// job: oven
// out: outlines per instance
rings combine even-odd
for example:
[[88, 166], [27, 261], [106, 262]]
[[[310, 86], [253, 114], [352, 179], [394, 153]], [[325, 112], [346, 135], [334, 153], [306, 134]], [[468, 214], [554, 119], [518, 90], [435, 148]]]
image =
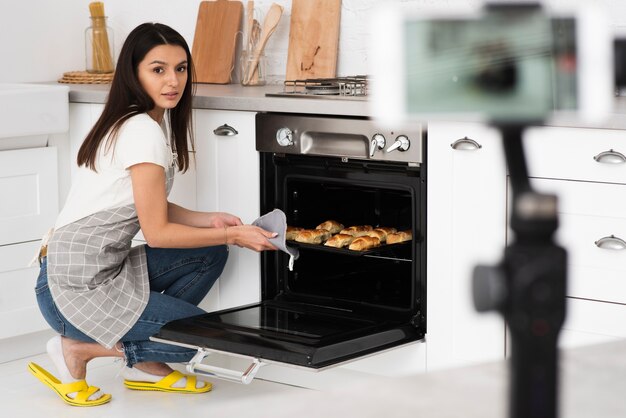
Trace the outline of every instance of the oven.
[[[398, 132], [381, 128], [367, 118], [268, 113], [259, 113], [256, 117], [256, 146], [259, 153], [261, 176], [261, 214], [277, 208], [284, 212], [289, 226], [313, 229], [326, 220], [335, 220], [346, 226], [392, 227], [412, 234], [411, 240], [393, 244], [382, 242], [379, 246], [361, 251], [293, 241], [287, 243], [301, 253], [290, 271], [288, 254], [279, 251], [263, 253], [261, 257], [261, 295], [258, 303], [223, 310], [166, 324], [152, 340], [198, 349], [198, 354], [188, 367], [189, 371], [249, 383], [260, 366], [272, 362], [318, 371], [374, 353], [424, 339], [427, 328], [426, 307], [426, 227], [425, 130], [416, 125], [408, 132]], [[214, 352], [249, 358], [251, 365], [240, 372], [207, 366], [201, 359]]]

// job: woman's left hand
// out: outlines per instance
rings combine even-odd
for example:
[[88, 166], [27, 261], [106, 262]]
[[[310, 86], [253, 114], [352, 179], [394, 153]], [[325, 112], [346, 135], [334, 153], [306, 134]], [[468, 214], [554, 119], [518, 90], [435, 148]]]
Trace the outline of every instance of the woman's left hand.
[[234, 215], [228, 213], [222, 212], [213, 212], [208, 214], [209, 216], [209, 223], [208, 227], [217, 228], [223, 228], [231, 226], [237, 226], [244, 225], [240, 218]]

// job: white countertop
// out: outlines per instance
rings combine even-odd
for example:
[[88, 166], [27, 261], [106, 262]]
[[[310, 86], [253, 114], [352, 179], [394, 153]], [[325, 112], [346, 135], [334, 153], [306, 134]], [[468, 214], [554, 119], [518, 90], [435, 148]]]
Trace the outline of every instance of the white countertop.
[[[213, 84], [197, 84], [193, 108], [264, 112], [278, 112], [359, 116], [370, 116], [368, 102], [364, 100], [355, 100], [345, 99], [325, 100], [320, 98], [266, 97], [266, 93], [278, 93], [282, 91], [282, 85], [273, 85], [246, 87], [236, 84], [221, 85]], [[77, 84], [70, 86], [70, 102], [81, 103], [104, 103], [109, 89], [109, 85], [95, 85]]]
[[[273, 85], [246, 87], [236, 84], [219, 85], [215, 84], [197, 84], [194, 100], [194, 108], [262, 112], [277, 112], [371, 117], [372, 113], [367, 100], [336, 99], [289, 97], [267, 97], [265, 93], [278, 93], [282, 91], [282, 85]], [[615, 129], [626, 129], [626, 97], [616, 97], [613, 110], [609, 118], [601, 123], [592, 124], [572, 118], [560, 117], [550, 121], [548, 125], [569, 127]], [[70, 102], [79, 103], [104, 103], [109, 89], [109, 85], [98, 85], [76, 84], [70, 86]]]

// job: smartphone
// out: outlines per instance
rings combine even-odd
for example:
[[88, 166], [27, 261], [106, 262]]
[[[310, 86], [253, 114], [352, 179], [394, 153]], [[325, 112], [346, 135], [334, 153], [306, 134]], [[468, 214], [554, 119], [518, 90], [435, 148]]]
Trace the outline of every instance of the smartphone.
[[372, 114], [385, 120], [447, 118], [481, 120], [498, 124], [517, 123], [535, 124], [551, 118], [557, 113], [597, 120], [609, 114], [614, 96], [612, 49], [608, 23], [604, 23], [600, 14], [591, 11], [549, 14], [538, 5], [504, 3], [463, 14], [414, 14], [392, 8], [377, 12], [377, 29], [373, 35], [371, 95]]

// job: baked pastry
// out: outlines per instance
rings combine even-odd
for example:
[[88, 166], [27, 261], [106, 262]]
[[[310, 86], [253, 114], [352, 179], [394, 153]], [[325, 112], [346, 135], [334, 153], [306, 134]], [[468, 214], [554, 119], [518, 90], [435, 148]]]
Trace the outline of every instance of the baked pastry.
[[286, 230], [286, 234], [285, 239], [288, 240], [294, 240], [298, 232], [303, 230], [305, 228], [297, 227], [287, 226]]
[[370, 231], [367, 231], [365, 236], [373, 237], [377, 238], [382, 242], [384, 242], [386, 239], [387, 233], [386, 233], [383, 231], [378, 229], [374, 229]]
[[398, 231], [394, 228], [388, 227], [377, 227], [379, 228], [375, 228], [367, 233], [367, 236], [373, 236], [379, 238], [382, 244], [382, 242], [386, 242], [388, 234], [395, 233]]
[[387, 237], [387, 244], [392, 244], [399, 243], [412, 240], [412, 232], [411, 230], [407, 230], [405, 231], [400, 231], [396, 233], [389, 234]]
[[384, 232], [386, 233], [384, 234], [396, 233], [397, 231], [397, 229], [392, 227], [376, 227], [375, 230], [380, 230]]
[[305, 229], [298, 232], [295, 238], [296, 242], [312, 244], [321, 244], [325, 241], [331, 237], [331, 235], [329, 231], [322, 229], [315, 229], [313, 230], [309, 229]]
[[329, 239], [328, 239], [324, 245], [326, 246], [338, 248], [342, 248], [349, 245], [356, 238], [351, 235], [343, 234], [340, 233], [333, 236]]
[[335, 234], [340, 232], [344, 227], [344, 225], [336, 221], [332, 220], [327, 220], [316, 227], [316, 229], [323, 229], [328, 230], [331, 234]]
[[341, 234], [345, 234], [355, 236], [353, 237], [358, 237], [366, 235], [367, 232], [373, 230], [372, 226], [368, 225], [363, 225], [359, 226], [352, 226], [344, 229], [340, 231]]
[[364, 236], [360, 236], [362, 237], [355, 238], [353, 242], [349, 246], [349, 250], [363, 251], [380, 246], [380, 241], [377, 237]]

